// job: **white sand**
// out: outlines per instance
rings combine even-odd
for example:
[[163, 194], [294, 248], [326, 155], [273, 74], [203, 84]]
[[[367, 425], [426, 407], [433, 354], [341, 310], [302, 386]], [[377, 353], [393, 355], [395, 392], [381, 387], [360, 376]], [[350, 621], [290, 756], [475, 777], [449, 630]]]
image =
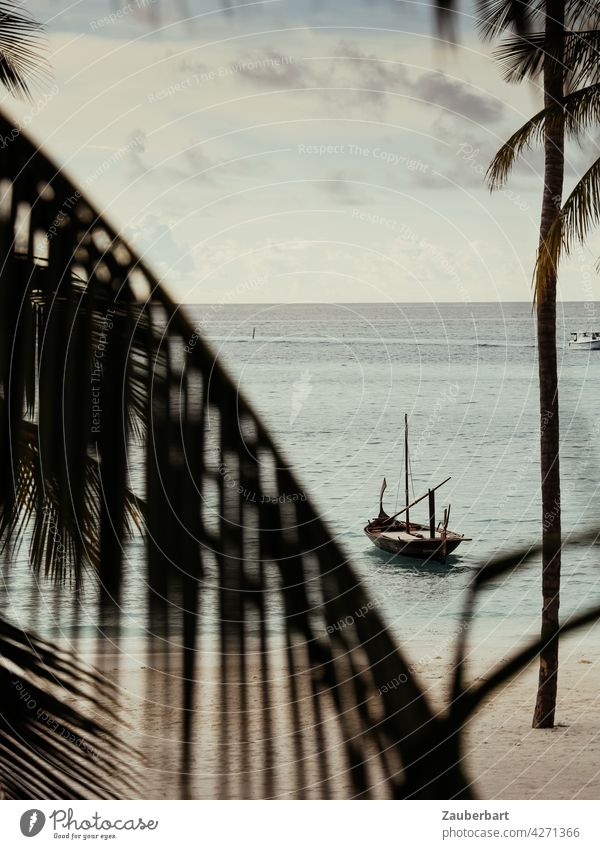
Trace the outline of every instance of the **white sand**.
[[[551, 730], [532, 730], [531, 725], [537, 678], [536, 662], [500, 692], [487, 699], [466, 729], [464, 744], [467, 774], [472, 778], [476, 795], [485, 799], [543, 799], [600, 798], [600, 644], [590, 635], [574, 636], [562, 641], [557, 726]], [[164, 712], [159, 705], [176, 705], [180, 688], [177, 659], [172, 655], [171, 677], [158, 673], [145, 690], [143, 665], [148, 661], [136, 652], [121, 657], [122, 708], [136, 730], [129, 739], [146, 754], [145, 797], [154, 798], [176, 797], [179, 764], [180, 714], [176, 710]], [[245, 767], [233, 745], [229, 750], [229, 777], [224, 784], [220, 776], [222, 747], [220, 703], [216, 658], [212, 663], [205, 657], [201, 698], [197, 707], [196, 726], [198, 744], [192, 766], [194, 795], [199, 798], [244, 797], [248, 788], [242, 775], [233, 775], [244, 768], [254, 771], [254, 797], [263, 780], [250, 741], [261, 739], [260, 702], [250, 705], [248, 758]], [[290, 693], [284, 670], [272, 671], [271, 691], [274, 708], [273, 724], [277, 785], [286, 797], [286, 785], [294, 782], [295, 757], [287, 722]], [[422, 641], [405, 649], [434, 708], [443, 710], [452, 647]], [[503, 650], [480, 639], [473, 652], [467, 679], [473, 681], [487, 673], [497, 662], [517, 649], [506, 641]], [[307, 760], [304, 798], [320, 797], [316, 761]], [[300, 715], [310, 750], [311, 722], [308, 693], [300, 679], [300, 694], [305, 696]], [[105, 672], [113, 678], [116, 669], [115, 656], [105, 656]], [[343, 777], [341, 773], [336, 793], [343, 796]], [[163, 669], [164, 658], [155, 665]], [[329, 754], [336, 760], [336, 748]], [[238, 707], [230, 701], [230, 710]]]
[[[561, 646], [556, 723], [554, 729], [534, 730], [531, 726], [537, 683], [537, 660], [501, 691], [488, 698], [466, 728], [464, 751], [468, 772], [478, 796], [485, 799], [600, 799], [600, 647], [591, 636], [572, 635], [564, 639]], [[444, 681], [449, 665], [449, 658], [439, 656], [431, 646], [426, 663], [416, 664], [421, 683], [427, 690], [434, 705], [439, 708], [444, 704]], [[512, 655], [517, 647], [505, 647], [504, 652], [495, 652], [488, 646], [483, 650], [474, 649], [469, 680], [482, 676], [498, 661]]]

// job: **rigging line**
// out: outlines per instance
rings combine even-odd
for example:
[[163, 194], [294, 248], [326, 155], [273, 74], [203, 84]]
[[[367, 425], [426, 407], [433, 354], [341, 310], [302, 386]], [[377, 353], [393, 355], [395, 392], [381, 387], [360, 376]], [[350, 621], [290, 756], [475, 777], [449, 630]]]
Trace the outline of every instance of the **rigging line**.
[[[401, 482], [401, 478], [399, 475], [396, 493], [395, 505], [394, 512], [397, 512], [400, 487]], [[403, 456], [404, 454], [404, 448], [403, 450]]]
[[409, 456], [408, 462], [409, 474], [409, 475], [411, 486], [413, 500], [415, 497], [415, 492], [413, 475], [412, 470], [412, 461]]

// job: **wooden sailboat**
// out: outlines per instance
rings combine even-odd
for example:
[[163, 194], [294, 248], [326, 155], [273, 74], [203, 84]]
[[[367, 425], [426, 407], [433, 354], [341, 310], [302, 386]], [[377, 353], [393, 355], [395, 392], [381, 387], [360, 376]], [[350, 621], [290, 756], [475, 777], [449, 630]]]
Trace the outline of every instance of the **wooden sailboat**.
[[[383, 509], [383, 497], [387, 484], [384, 477], [380, 494], [380, 507], [379, 516], [371, 521], [365, 526], [364, 531], [374, 545], [387, 552], [417, 559], [433, 559], [444, 563], [447, 557], [464, 541], [468, 541], [464, 536], [448, 529], [450, 514], [450, 505], [444, 511], [443, 520], [436, 525], [435, 494], [438, 489], [450, 480], [450, 476], [418, 498], [409, 503], [408, 419], [405, 414], [405, 449], [404, 453], [406, 506], [390, 517]], [[410, 509], [428, 497], [429, 515], [429, 525], [418, 524], [410, 521]], [[399, 519], [404, 514], [404, 520]]]

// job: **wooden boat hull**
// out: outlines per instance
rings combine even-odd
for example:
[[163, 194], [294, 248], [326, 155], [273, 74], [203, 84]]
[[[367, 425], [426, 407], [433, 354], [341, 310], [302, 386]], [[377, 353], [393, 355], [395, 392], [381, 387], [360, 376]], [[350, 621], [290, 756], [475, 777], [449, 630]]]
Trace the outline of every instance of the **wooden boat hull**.
[[[412, 538], [404, 532], [393, 531], [384, 531], [378, 528], [373, 529], [368, 525], [363, 529], [366, 535], [376, 547], [388, 553], [416, 559], [429, 560], [434, 560], [444, 563], [448, 555], [455, 551], [462, 541], [464, 541], [464, 537], [451, 531], [447, 532], [445, 539], [438, 534], [434, 538], [424, 534]], [[413, 529], [419, 534], [426, 529], [418, 526]]]

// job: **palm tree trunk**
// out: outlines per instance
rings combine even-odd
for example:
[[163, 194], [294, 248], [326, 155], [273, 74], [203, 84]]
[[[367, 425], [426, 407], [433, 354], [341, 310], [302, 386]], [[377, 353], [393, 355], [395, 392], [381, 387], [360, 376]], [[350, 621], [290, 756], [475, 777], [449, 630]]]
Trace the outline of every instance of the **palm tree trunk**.
[[[542, 589], [543, 603], [541, 633], [545, 646], [540, 655], [539, 683], [532, 727], [539, 728], [554, 727], [558, 669], [558, 640], [561, 556], [561, 508], [559, 454], [559, 417], [556, 339], [556, 296], [557, 274], [554, 268], [536, 294], [539, 386], [540, 392], [540, 428], [542, 515]], [[560, 117], [546, 124], [544, 144], [545, 164], [545, 179], [540, 228], [540, 245], [543, 243], [561, 205], [562, 199], [564, 168], [564, 118]], [[561, 0], [549, 0], [546, 4], [544, 81], [545, 107], [562, 101], [564, 82], [563, 68], [565, 1]]]

